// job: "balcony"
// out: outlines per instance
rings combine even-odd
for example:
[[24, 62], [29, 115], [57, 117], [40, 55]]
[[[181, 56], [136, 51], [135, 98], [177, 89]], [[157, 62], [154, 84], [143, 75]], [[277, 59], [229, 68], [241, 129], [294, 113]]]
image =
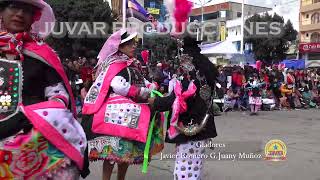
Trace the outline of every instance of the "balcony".
[[308, 1], [307, 0], [305, 4], [303, 0], [302, 3], [302, 4], [300, 8], [300, 12], [303, 13], [312, 11], [319, 10], [320, 8], [320, 2], [314, 3], [310, 3], [312, 4], [306, 3], [310, 1], [309, 0]]
[[320, 23], [314, 24], [302, 25], [304, 24], [300, 23], [300, 32], [302, 32], [315, 31], [320, 30]]
[[301, 2], [301, 6], [305, 6], [309, 5], [313, 3], [313, 0], [302, 0]]
[[305, 25], [309, 25], [312, 24], [310, 17], [309, 19], [303, 19], [301, 22], [300, 27]]

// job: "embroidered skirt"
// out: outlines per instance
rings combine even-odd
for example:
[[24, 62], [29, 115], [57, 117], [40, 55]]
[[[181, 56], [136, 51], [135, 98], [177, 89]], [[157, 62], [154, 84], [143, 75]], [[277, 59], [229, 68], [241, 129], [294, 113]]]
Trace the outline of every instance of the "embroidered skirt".
[[70, 180], [79, 179], [79, 171], [77, 167], [73, 164], [71, 160], [64, 155], [64, 154], [51, 144], [36, 130], [33, 128], [29, 134], [23, 134], [8, 138], [4, 141], [0, 142], [0, 179], [11, 180], [18, 180], [22, 179], [26, 180], [33, 179], [57, 179], [58, 177], [62, 177], [62, 179]]
[[[88, 157], [89, 161], [105, 160], [112, 161], [117, 163], [140, 164], [143, 162], [144, 158], [145, 143], [130, 140], [123, 138], [111, 136], [96, 134], [91, 131], [93, 116], [84, 116], [82, 121], [82, 125], [86, 133], [88, 141]], [[164, 146], [163, 124], [159, 121], [157, 121], [154, 127], [149, 156], [155, 155], [163, 150]]]

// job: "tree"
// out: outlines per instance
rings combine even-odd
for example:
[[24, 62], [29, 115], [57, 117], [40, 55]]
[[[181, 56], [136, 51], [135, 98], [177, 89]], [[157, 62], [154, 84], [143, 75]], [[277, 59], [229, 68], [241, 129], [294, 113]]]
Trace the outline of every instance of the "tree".
[[145, 36], [144, 37], [143, 47], [147, 49], [151, 50], [151, 63], [155, 63], [164, 60], [172, 60], [172, 56], [177, 54], [174, 52], [177, 51], [176, 40], [171, 38], [170, 35], [159, 35], [153, 34], [148, 36], [147, 35]]
[[[111, 27], [114, 17], [112, 13], [111, 9], [109, 5], [106, 1], [102, 0], [46, 0], [52, 7], [54, 11], [56, 18], [57, 22], [102, 22], [107, 23]], [[96, 56], [99, 50], [102, 46], [107, 37], [94, 38], [82, 37], [69, 37], [67, 34], [66, 36], [57, 38], [52, 36], [47, 39], [48, 43], [56, 50], [61, 58], [68, 58], [74, 56]], [[110, 27], [109, 34], [112, 30]]]
[[291, 42], [297, 40], [297, 37], [298, 33], [293, 27], [293, 25], [290, 20], [288, 20], [284, 28], [286, 33], [285, 34], [284, 38]]
[[[297, 37], [297, 32], [294, 28], [290, 20], [284, 24], [284, 19], [280, 16], [275, 13], [274, 15], [270, 15], [267, 13], [263, 15], [256, 14], [250, 18], [246, 20], [245, 25], [250, 30], [245, 30], [245, 43], [251, 43], [253, 46], [253, 52], [257, 59], [262, 60], [264, 63], [269, 64], [275, 63], [281, 61], [286, 58], [286, 53], [288, 50], [290, 43], [295, 41]], [[258, 27], [260, 23], [260, 30]]]

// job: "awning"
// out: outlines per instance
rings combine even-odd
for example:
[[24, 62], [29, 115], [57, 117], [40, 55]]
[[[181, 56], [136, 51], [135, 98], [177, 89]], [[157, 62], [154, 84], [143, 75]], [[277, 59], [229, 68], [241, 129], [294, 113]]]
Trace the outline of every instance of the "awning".
[[294, 59], [290, 60], [285, 60], [281, 62], [281, 63], [285, 65], [286, 68], [293, 69], [305, 69], [305, 60], [303, 59]]
[[201, 54], [239, 54], [239, 53], [234, 44], [230, 41], [226, 40], [227, 41], [222, 41], [215, 43], [203, 45], [200, 46], [201, 50]]

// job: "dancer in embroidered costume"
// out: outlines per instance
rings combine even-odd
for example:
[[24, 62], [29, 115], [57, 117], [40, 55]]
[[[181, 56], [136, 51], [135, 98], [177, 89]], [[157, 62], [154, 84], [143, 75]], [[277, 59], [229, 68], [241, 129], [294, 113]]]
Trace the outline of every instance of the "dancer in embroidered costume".
[[172, 110], [171, 117], [168, 127], [166, 142], [176, 144], [176, 161], [174, 171], [174, 179], [178, 180], [182, 179], [195, 180], [201, 179], [203, 166], [203, 156], [205, 149], [208, 140], [217, 136], [214, 120], [212, 104], [213, 100], [213, 91], [216, 85], [216, 79], [218, 72], [216, 68], [208, 59], [208, 58], [200, 54], [200, 49], [197, 45], [201, 43], [188, 36], [183, 39], [183, 53], [180, 59], [180, 67], [183, 74], [181, 74], [184, 78], [181, 83], [177, 80], [174, 88], [169, 89], [175, 89], [171, 93], [175, 95], [174, 103], [171, 109], [166, 109], [166, 108], [172, 99], [171, 96], [163, 98], [168, 100], [161, 100], [168, 103], [167, 105], [157, 102], [160, 98], [155, 99], [154, 108], [161, 111]]
[[[96, 79], [84, 100], [83, 114], [88, 114], [83, 119], [82, 125], [85, 130], [88, 140], [88, 148], [89, 160], [93, 161], [98, 160], [103, 160], [103, 179], [110, 180], [112, 172], [115, 163], [118, 163], [118, 179], [124, 180], [129, 164], [141, 164], [144, 159], [144, 151], [146, 144], [148, 131], [153, 110], [150, 109], [148, 100], [151, 90], [156, 88], [156, 84], [152, 84], [145, 80], [141, 71], [133, 59], [136, 46], [135, 38], [137, 33], [129, 34], [126, 30], [122, 29], [112, 34], [106, 42], [98, 56], [99, 60], [97, 67]], [[163, 147], [162, 142], [164, 139], [160, 129], [154, 129], [154, 132], [150, 154], [159, 152]], [[155, 126], [159, 128], [160, 121], [157, 121]], [[157, 150], [152, 148], [157, 146]]]
[[0, 37], [0, 76], [3, 81], [0, 85], [0, 97], [6, 100], [0, 104], [0, 179], [60, 179], [68, 180], [79, 179], [79, 175], [80, 171], [83, 167], [83, 155], [87, 144], [84, 131], [81, 126], [74, 117], [75, 107], [74, 100], [68, 80], [58, 57], [52, 49], [41, 40], [49, 34], [46, 31], [46, 23], [51, 23], [55, 21], [54, 15], [50, 6], [42, 0], [0, 0], [0, 26], [1, 30]]

